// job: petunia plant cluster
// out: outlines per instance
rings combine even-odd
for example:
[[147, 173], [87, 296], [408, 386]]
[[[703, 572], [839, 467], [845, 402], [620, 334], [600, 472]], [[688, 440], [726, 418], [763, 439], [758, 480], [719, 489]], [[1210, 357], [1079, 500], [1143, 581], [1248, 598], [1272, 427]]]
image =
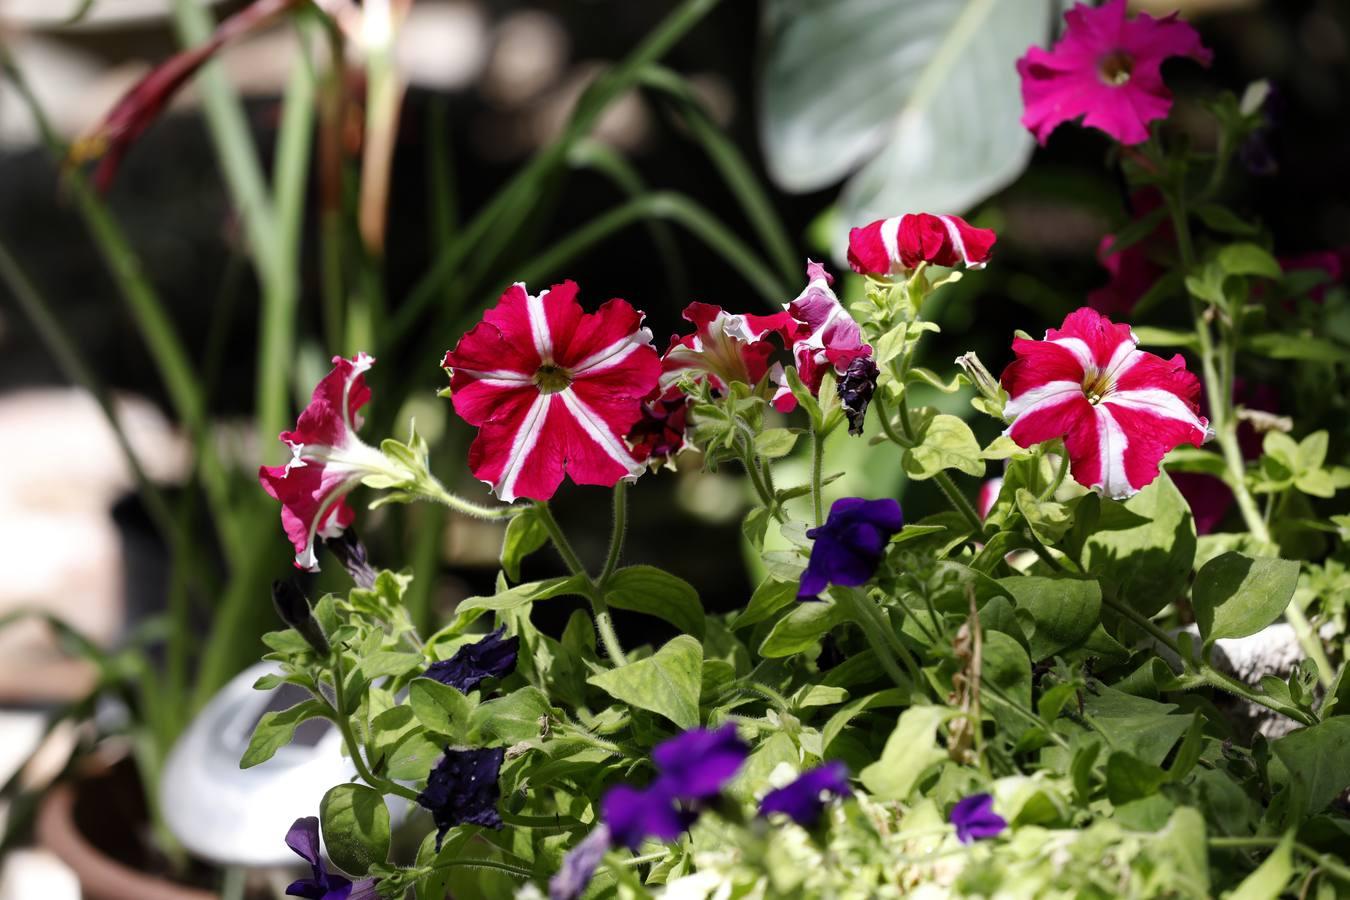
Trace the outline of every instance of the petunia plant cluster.
[[[1111, 283], [1052, 321], [996, 337], [1005, 351], [993, 369], [972, 352], [943, 365], [927, 352], [953, 283], [999, 266], [998, 233], [946, 211], [909, 210], [851, 229], [844, 270], [804, 259], [799, 292], [766, 309], [690, 301], [681, 332], [660, 342], [632, 302], [588, 297], [577, 284], [513, 285], [440, 357], [448, 405], [475, 433], [462, 465], [484, 487], [477, 498], [452, 493], [432, 471], [426, 441], [362, 435], [361, 410], [373, 403], [370, 356], [338, 357], [285, 441], [292, 459], [259, 472], [302, 569], [345, 569], [352, 586], [311, 600], [294, 577], [278, 582], [274, 596], [286, 627], [266, 637], [279, 672], [258, 685], [298, 684], [310, 697], [259, 722], [243, 765], [265, 761], [310, 717], [339, 729], [356, 774], [284, 836], [313, 870], [291, 888], [299, 896], [733, 897], [1042, 896], [1339, 896], [1348, 891], [1350, 686], [1344, 686], [1350, 470], [1343, 466], [1346, 290], [1273, 255], [1271, 233], [1224, 203], [1241, 147], [1267, 125], [1254, 105], [1227, 94], [1204, 101], [1219, 137], [1216, 152], [1197, 152], [1170, 125], [1172, 65], [1209, 65], [1213, 54], [1181, 18], [1129, 14], [1124, 0], [1069, 10], [1061, 39], [1019, 62], [1026, 125], [1043, 144], [1067, 128], [1091, 128], [1131, 205], [1101, 251]], [[735, 612], [706, 612], [694, 586], [654, 565], [625, 564], [626, 510], [672, 470], [725, 470], [743, 483], [742, 541], [762, 580]], [[501, 569], [492, 594], [466, 599], [437, 631], [420, 632], [405, 606], [411, 575], [381, 568], [360, 543], [358, 496], [379, 504], [429, 501], [502, 525]], [[590, 559], [552, 514], [552, 497], [598, 486], [613, 493], [605, 555]], [[840, 492], [841, 467], [863, 457], [889, 460], [910, 484], [931, 483], [942, 508], [915, 508], [882, 490]], [[1224, 647], [1283, 621], [1300, 659], [1285, 673], [1246, 673], [1225, 662]], [[559, 632], [537, 627], [532, 608], [564, 595], [584, 601]], [[665, 641], [615, 628], [613, 608], [660, 619], [677, 634]], [[1306, 417], [1291, 397], [1256, 390], [1268, 383], [1313, 384], [1330, 400]], [[548, 550], [553, 577], [522, 581], [522, 559]], [[395, 839], [391, 809], [405, 814], [410, 841]]]

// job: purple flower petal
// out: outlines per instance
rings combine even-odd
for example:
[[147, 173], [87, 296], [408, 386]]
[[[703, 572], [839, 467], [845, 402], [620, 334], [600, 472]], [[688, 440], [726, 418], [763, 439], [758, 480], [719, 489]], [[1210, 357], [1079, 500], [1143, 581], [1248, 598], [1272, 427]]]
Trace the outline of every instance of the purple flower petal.
[[582, 894], [611, 844], [610, 828], [603, 824], [597, 827], [565, 856], [560, 870], [549, 880], [549, 900], [574, 900]]
[[433, 663], [424, 673], [426, 677], [455, 688], [462, 693], [469, 693], [488, 677], [501, 677], [512, 671], [516, 665], [519, 643], [519, 637], [503, 638], [505, 625], [478, 641], [461, 647], [450, 659]]
[[846, 586], [860, 586], [867, 583], [875, 574], [890, 538], [904, 526], [900, 505], [894, 499], [866, 500], [862, 498], [843, 498], [832, 503], [827, 521], [821, 526], [811, 529], [807, 533], [814, 541], [809, 562], [801, 581], [798, 599], [811, 599], [831, 584]]
[[713, 798], [741, 767], [749, 753], [749, 747], [739, 738], [734, 723], [728, 723], [716, 730], [696, 728], [661, 743], [653, 750], [653, 759], [661, 773], [661, 781], [673, 796], [687, 801], [701, 801]]
[[429, 774], [426, 788], [417, 796], [418, 803], [431, 812], [438, 829], [436, 846], [437, 852], [448, 829], [463, 822], [496, 829], [503, 827], [497, 808], [500, 792], [498, 781], [505, 751], [504, 747], [493, 748], [453, 749], [447, 747], [442, 758]]
[[1007, 822], [993, 811], [993, 799], [990, 794], [982, 793], [964, 798], [955, 805], [951, 811], [949, 819], [956, 829], [959, 842], [968, 844], [973, 840], [995, 837], [1007, 828]]
[[285, 840], [287, 845], [298, 855], [304, 859], [312, 866], [320, 866], [320, 854], [319, 821], [317, 817], [311, 816], [299, 818], [295, 821], [287, 833]]
[[827, 798], [850, 796], [851, 790], [848, 781], [848, 768], [842, 761], [832, 761], [804, 773], [790, 784], [770, 792], [760, 802], [759, 815], [766, 817], [773, 813], [785, 813], [798, 824], [808, 828], [813, 827], [821, 816]]
[[666, 784], [659, 780], [645, 791], [626, 785], [619, 785], [610, 789], [603, 798], [601, 807], [602, 817], [610, 832], [612, 843], [636, 850], [649, 836], [665, 841], [675, 840], [693, 821], [695, 814], [679, 809]]

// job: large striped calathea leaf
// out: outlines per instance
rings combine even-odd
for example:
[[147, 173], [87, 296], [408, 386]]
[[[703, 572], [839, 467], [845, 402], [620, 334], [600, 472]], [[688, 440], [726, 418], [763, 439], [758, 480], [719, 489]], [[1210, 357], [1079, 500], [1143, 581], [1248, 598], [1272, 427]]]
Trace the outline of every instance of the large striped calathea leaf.
[[1057, 0], [765, 0], [762, 46], [760, 132], [770, 175], [781, 188], [796, 192], [819, 190], [850, 176], [840, 197], [834, 248], [842, 251], [849, 226], [907, 212], [961, 213], [1012, 181], [1027, 164], [1034, 142], [1019, 122], [1022, 106], [1015, 62], [1031, 44], [1048, 42], [1061, 10]]

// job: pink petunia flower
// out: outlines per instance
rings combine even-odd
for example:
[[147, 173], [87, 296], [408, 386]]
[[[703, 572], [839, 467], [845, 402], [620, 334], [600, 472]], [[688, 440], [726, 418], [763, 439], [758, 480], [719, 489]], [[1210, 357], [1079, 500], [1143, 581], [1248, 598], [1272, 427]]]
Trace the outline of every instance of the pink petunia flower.
[[317, 385], [307, 408], [300, 414], [295, 430], [281, 433], [280, 439], [291, 447], [292, 458], [285, 466], [260, 466], [259, 479], [265, 491], [282, 503], [281, 522], [296, 551], [295, 566], [311, 571], [318, 569], [314, 546], [316, 537], [337, 538], [355, 517], [344, 497], [369, 474], [388, 474], [391, 466], [380, 451], [362, 442], [356, 434], [362, 422], [357, 412], [372, 396], [363, 376], [376, 360], [361, 352], [352, 359], [333, 357], [334, 368]]
[[684, 377], [692, 374], [696, 381], [706, 380], [713, 389], [724, 392], [731, 382], [740, 382], [754, 387], [768, 374], [778, 386], [774, 400], [775, 407], [785, 412], [795, 408], [795, 400], [784, 385], [780, 365], [770, 366], [769, 359], [776, 349], [769, 337], [775, 334], [789, 343], [800, 326], [787, 311], [766, 316], [728, 314], [718, 306], [697, 302], [688, 305], [681, 315], [697, 328], [693, 334], [674, 337], [662, 360], [661, 387], [663, 396]]
[[974, 269], [983, 268], [988, 261], [997, 236], [993, 230], [974, 227], [958, 216], [918, 213], [883, 219], [850, 231], [848, 257], [851, 267], [860, 274], [897, 275], [913, 269], [923, 262], [946, 267], [961, 265]]
[[831, 287], [834, 279], [821, 264], [808, 260], [807, 267], [808, 284], [799, 296], [785, 306], [787, 311], [798, 325], [792, 340], [792, 350], [799, 376], [813, 394], [817, 393], [825, 372], [832, 368], [838, 374], [843, 374], [854, 359], [872, 356], [872, 348], [864, 343], [860, 327], [840, 302]]
[[1161, 76], [1162, 62], [1171, 57], [1184, 55], [1208, 67], [1212, 56], [1192, 27], [1173, 14], [1158, 20], [1144, 13], [1127, 19], [1127, 0], [1110, 0], [1096, 9], [1080, 3], [1065, 14], [1066, 30], [1051, 52], [1033, 45], [1017, 63], [1025, 109], [1022, 121], [1042, 145], [1058, 125], [1082, 117], [1085, 126], [1098, 128], [1128, 146], [1147, 140], [1149, 122], [1167, 117], [1173, 99]]
[[534, 297], [519, 283], [509, 288], [494, 308], [446, 354], [442, 364], [451, 374], [452, 403], [458, 415], [480, 430], [469, 451], [469, 468], [502, 500], [510, 502], [521, 496], [542, 501], [552, 497], [566, 473], [577, 484], [612, 486], [622, 479], [635, 480], [644, 469], [623, 439], [641, 414], [641, 402], [657, 385], [661, 367], [648, 329], [641, 326], [644, 315], [622, 299], [610, 299], [594, 314], [585, 313], [576, 299], [577, 285], [568, 280]]
[[1073, 476], [1081, 484], [1114, 499], [1128, 498], [1153, 481], [1158, 475], [1160, 461], [1167, 452], [1185, 442], [1199, 447], [1207, 438], [1208, 422], [1199, 413], [1200, 383], [1177, 354], [1170, 361], [1137, 349], [1137, 339], [1127, 325], [1117, 325], [1089, 308], [1070, 313], [1060, 330], [1049, 329], [1044, 340], [1015, 339], [1012, 347], [1017, 357], [1005, 370], [1000, 381], [1010, 396], [1004, 413], [1012, 422], [1006, 433], [1022, 448], [1064, 437]]

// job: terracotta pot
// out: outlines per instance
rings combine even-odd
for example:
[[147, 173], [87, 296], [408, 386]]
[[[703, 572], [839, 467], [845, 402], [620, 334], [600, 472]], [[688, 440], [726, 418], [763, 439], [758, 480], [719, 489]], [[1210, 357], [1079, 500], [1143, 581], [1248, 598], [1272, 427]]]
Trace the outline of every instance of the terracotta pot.
[[131, 868], [106, 853], [92, 843], [80, 827], [77, 807], [91, 804], [109, 819], [115, 819], [119, 812], [104, 805], [111, 797], [82, 795], [82, 789], [97, 782], [78, 781], [57, 785], [48, 792], [41, 805], [36, 824], [36, 836], [40, 845], [53, 853], [72, 869], [80, 882], [83, 900], [220, 900], [217, 893], [184, 885]]

